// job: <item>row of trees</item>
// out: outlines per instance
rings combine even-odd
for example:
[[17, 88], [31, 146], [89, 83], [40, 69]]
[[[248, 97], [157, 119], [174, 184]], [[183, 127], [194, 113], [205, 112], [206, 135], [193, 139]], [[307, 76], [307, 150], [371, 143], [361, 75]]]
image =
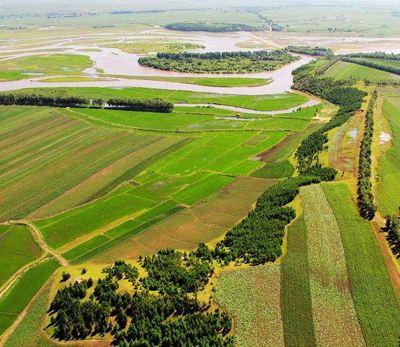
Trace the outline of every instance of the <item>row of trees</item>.
[[326, 180], [335, 178], [336, 171], [332, 168], [323, 167], [319, 160], [319, 154], [324, 150], [328, 140], [327, 133], [328, 131], [345, 123], [362, 105], [366, 93], [356, 88], [349, 86], [350, 82], [345, 80], [337, 81], [331, 78], [320, 78], [314, 62], [294, 71], [294, 83], [293, 88], [299, 90], [318, 96], [339, 106], [339, 110], [331, 120], [321, 128], [317, 130], [304, 139], [298, 148], [295, 155], [297, 160], [298, 171], [302, 174], [314, 175], [318, 173], [320, 177]]
[[372, 220], [374, 217], [376, 212], [376, 208], [374, 204], [374, 199], [371, 182], [372, 146], [374, 122], [374, 109], [377, 97], [377, 92], [374, 91], [367, 109], [365, 117], [363, 138], [361, 143], [359, 157], [358, 186], [358, 194], [357, 198], [359, 210], [362, 217], [368, 220]]
[[93, 99], [65, 94], [50, 94], [19, 92], [11, 92], [7, 93], [0, 93], [0, 105], [20, 105], [39, 106], [62, 107], [87, 107], [110, 108], [114, 108], [126, 110], [156, 112], [167, 113], [172, 112], [174, 105], [171, 103], [161, 99], [157, 98], [142, 99], [130, 98]]
[[156, 57], [143, 57], [139, 59], [139, 64], [145, 66], [163, 70], [170, 71], [197, 73], [247, 73], [269, 71], [277, 69], [288, 63], [295, 61], [297, 58], [289, 54], [283, 50], [277, 51], [243, 52], [230, 52], [190, 53], [158, 53]]
[[[212, 311], [208, 304], [199, 302], [196, 297], [190, 296], [184, 290], [172, 292], [168, 294], [159, 291], [149, 292], [141, 283], [135, 280], [138, 269], [122, 261], [118, 261], [111, 267], [104, 269], [106, 277], [98, 280], [92, 295], [88, 296], [88, 291], [87, 281], [76, 282], [58, 290], [49, 310], [51, 317], [50, 323], [54, 329], [54, 336], [62, 340], [83, 339], [89, 336], [111, 334], [114, 338], [113, 344], [121, 346], [233, 346], [232, 338], [227, 336], [232, 327], [231, 319], [224, 313], [217, 310]], [[157, 258], [172, 257], [172, 262], [178, 263], [178, 252], [166, 251], [142, 262], [157, 262]], [[135, 289], [133, 294], [118, 291], [119, 287], [119, 279], [128, 278]], [[180, 261], [184, 261], [184, 255], [179, 253]], [[156, 280], [155, 274], [151, 272], [149, 276]], [[168, 276], [163, 272], [160, 276]], [[169, 268], [177, 271], [173, 266]]]
[[383, 227], [383, 231], [387, 233], [387, 239], [391, 248], [392, 251], [395, 256], [400, 256], [400, 218], [397, 216], [387, 216], [386, 219], [386, 223], [384, 229]]
[[217, 32], [229, 32], [250, 31], [248, 32], [255, 31], [263, 31], [267, 29], [267, 26], [263, 25], [250, 25], [246, 24], [224, 23], [202, 23], [204, 22], [191, 23], [185, 22], [187, 23], [172, 23], [165, 26], [165, 28], [169, 30], [180, 31], [194, 31]]
[[361, 53], [353, 53], [345, 55], [345, 57], [354, 58], [367, 58], [376, 59], [391, 60], [400, 61], [400, 54], [390, 53], [381, 52], [377, 51], [379, 52]]

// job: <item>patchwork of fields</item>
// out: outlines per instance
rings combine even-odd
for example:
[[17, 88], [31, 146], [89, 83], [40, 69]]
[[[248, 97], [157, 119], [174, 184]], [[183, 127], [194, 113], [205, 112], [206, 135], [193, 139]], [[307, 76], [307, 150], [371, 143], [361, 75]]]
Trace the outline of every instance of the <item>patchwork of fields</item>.
[[[335, 182], [301, 188], [300, 198], [302, 214], [290, 226], [288, 231], [287, 252], [280, 263], [249, 269], [235, 269], [223, 272], [217, 288], [217, 299], [235, 316], [237, 323], [237, 330], [236, 340], [240, 346], [253, 345], [264, 345], [259, 341], [272, 341], [267, 345], [284, 346], [322, 346], [326, 345], [341, 346], [395, 346], [399, 336], [398, 324], [400, 317], [400, 307], [397, 301], [377, 242], [369, 224], [359, 217], [357, 209], [346, 183]], [[262, 320], [257, 312], [263, 315]], [[241, 287], [240, 294], [236, 290]], [[281, 293], [281, 299], [276, 294]], [[265, 328], [266, 321], [269, 328]]]

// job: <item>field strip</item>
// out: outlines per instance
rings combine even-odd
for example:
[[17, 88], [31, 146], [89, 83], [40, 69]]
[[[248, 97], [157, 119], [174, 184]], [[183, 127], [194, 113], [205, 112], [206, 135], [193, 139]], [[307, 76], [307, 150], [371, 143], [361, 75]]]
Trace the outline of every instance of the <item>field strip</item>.
[[367, 345], [372, 346], [398, 346], [399, 338], [400, 307], [397, 300], [377, 241], [369, 223], [359, 216], [358, 209], [346, 183], [335, 182], [322, 185], [326, 197], [336, 217], [342, 238], [347, 264], [347, 268], [354, 304]]
[[363, 335], [359, 324], [351, 295], [344, 251], [337, 222], [328, 202], [320, 185], [307, 186], [300, 189], [304, 212], [304, 218], [308, 233], [307, 241], [310, 276], [310, 289], [316, 340], [318, 346], [365, 346]]
[[284, 341], [283, 326], [281, 312], [281, 279], [280, 281], [281, 272], [279, 264], [273, 264], [241, 269], [234, 269], [222, 273], [217, 286], [216, 294], [216, 298], [235, 318], [236, 325], [235, 330], [235, 344], [241, 347], [276, 346], [285, 346]]
[[39, 230], [35, 225], [28, 221], [24, 220], [20, 220], [18, 221], [9, 221], [10, 224], [21, 224], [27, 226], [32, 232], [32, 234], [35, 239], [39, 245], [44, 251], [45, 255], [51, 255], [58, 261], [60, 265], [65, 266], [69, 264], [67, 260], [64, 259], [61, 255], [49, 248], [49, 247], [43, 239], [41, 234]]

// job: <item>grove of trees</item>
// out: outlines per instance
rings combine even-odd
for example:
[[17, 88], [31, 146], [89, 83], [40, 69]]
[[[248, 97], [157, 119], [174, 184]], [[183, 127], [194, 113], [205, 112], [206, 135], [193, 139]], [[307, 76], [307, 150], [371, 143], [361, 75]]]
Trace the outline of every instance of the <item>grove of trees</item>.
[[246, 73], [268, 71], [277, 69], [288, 63], [295, 61], [297, 58], [289, 54], [284, 50], [277, 50], [273, 51], [263, 51], [249, 52], [245, 51], [237, 52], [224, 52], [190, 53], [186, 52], [182, 53], [159, 53], [154, 57], [140, 57], [139, 64], [145, 66], [163, 70], [171, 71], [197, 73]]
[[387, 216], [386, 219], [386, 223], [384, 228], [383, 229], [387, 234], [387, 239], [394, 255], [398, 257], [400, 256], [400, 218], [397, 216]]
[[186, 22], [182, 22], [180, 23], [172, 23], [165, 26], [165, 28], [169, 30], [180, 31], [194, 31], [217, 32], [229, 32], [250, 31], [248, 32], [255, 31], [263, 31], [267, 29], [267, 26], [263, 25], [250, 25], [246, 24], [224, 23], [210, 23], [196, 22], [198, 23], [190, 22], [192, 23]]

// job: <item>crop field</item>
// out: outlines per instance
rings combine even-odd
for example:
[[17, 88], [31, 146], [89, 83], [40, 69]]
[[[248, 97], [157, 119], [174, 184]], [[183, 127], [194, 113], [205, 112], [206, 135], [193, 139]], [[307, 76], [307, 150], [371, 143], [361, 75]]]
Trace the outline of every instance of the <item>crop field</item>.
[[377, 188], [377, 197], [378, 207], [383, 215], [393, 215], [397, 213], [400, 206], [400, 197], [398, 193], [400, 190], [400, 97], [389, 97], [384, 99], [383, 110], [383, 116], [388, 120], [391, 130], [391, 147], [386, 150], [379, 164], [379, 178]]
[[308, 232], [307, 242], [310, 279], [310, 291], [315, 333], [317, 345], [326, 345], [331, 344], [345, 346], [364, 346], [363, 336], [357, 318], [349, 286], [349, 282], [346, 265], [346, 261], [338, 225], [320, 184], [301, 188], [301, 197], [303, 204], [305, 225]]
[[30, 232], [25, 226], [9, 225], [0, 225], [0, 287], [6, 283], [8, 279], [22, 267], [39, 258], [42, 252], [40, 248], [35, 241]]
[[345, 183], [331, 183], [322, 185], [325, 194], [335, 216], [339, 227], [345, 253], [350, 287], [358, 319], [367, 345], [392, 346], [397, 345], [399, 334], [400, 308], [395, 296], [379, 246], [369, 223], [365, 221], [359, 216], [355, 203], [352, 198], [348, 188]]
[[284, 340], [280, 303], [280, 296], [281, 292], [280, 285], [280, 265], [274, 264], [242, 269], [235, 269], [223, 272], [219, 280], [216, 292], [216, 298], [236, 319], [236, 326], [235, 341], [238, 346], [284, 346]]
[[[130, 132], [115, 131], [104, 127], [100, 128], [63, 115], [55, 109], [32, 107], [2, 107], [0, 138], [0, 220], [23, 218], [30, 214], [34, 217], [50, 215], [86, 202], [108, 191], [118, 184], [118, 178], [127, 174], [140, 164], [142, 171], [144, 164], [156, 153], [161, 153], [179, 142], [179, 138], [134, 134]], [[29, 199], [25, 196], [29, 190]]]
[[305, 224], [304, 216], [300, 216], [293, 224], [289, 226], [287, 234], [287, 252], [282, 259], [281, 274], [282, 308], [282, 314], [284, 329], [285, 346], [317, 346], [316, 341], [310, 287], [310, 270], [307, 245], [308, 231]]
[[366, 79], [372, 81], [391, 81], [400, 80], [400, 76], [384, 71], [352, 63], [345, 62], [339, 61], [326, 71], [325, 75], [332, 78], [337, 79], [349, 79], [364, 80]]
[[120, 258], [135, 259], [140, 255], [146, 255], [154, 253], [161, 249], [169, 247], [175, 247], [186, 250], [192, 250], [201, 242], [212, 244], [217, 240], [228, 230], [246, 215], [258, 197], [269, 186], [275, 181], [248, 177], [240, 177], [214, 195], [174, 214], [162, 222], [149, 227], [145, 232], [134, 235], [124, 242], [97, 255], [94, 260], [100, 263], [116, 260]]
[[[98, 98], [122, 98], [126, 97], [137, 98], [149, 98], [158, 97], [174, 103], [198, 103], [202, 104], [207, 103], [225, 105], [264, 111], [283, 110], [298, 106], [308, 101], [307, 98], [299, 94], [289, 93], [274, 95], [247, 96], [237, 95], [226, 95], [174, 90], [169, 90], [145, 88], [62, 88], [71, 94], [95, 99]], [[56, 89], [35, 89], [35, 92], [41, 92], [46, 93]]]
[[39, 290], [57, 268], [60, 265], [53, 259], [47, 259], [30, 269], [20, 277], [16, 284], [0, 299], [0, 334], [3, 334], [13, 323], [17, 317], [25, 308]]
[[80, 75], [86, 68], [90, 68], [93, 64], [89, 57], [83, 55], [57, 54], [51, 54], [47, 55], [41, 55], [24, 57], [7, 60], [0, 60], [0, 81], [24, 79], [24, 78], [57, 75]]

